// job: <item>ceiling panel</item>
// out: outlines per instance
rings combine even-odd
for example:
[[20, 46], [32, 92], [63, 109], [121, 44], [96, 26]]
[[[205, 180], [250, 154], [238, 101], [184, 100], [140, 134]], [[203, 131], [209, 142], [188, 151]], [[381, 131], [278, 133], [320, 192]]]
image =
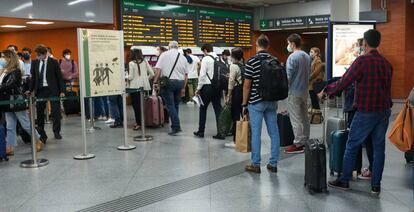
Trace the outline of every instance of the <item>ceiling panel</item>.
[[[24, 19], [16, 18], [0, 17], [0, 26], [5, 25], [22, 25], [26, 26], [25, 28], [21, 28], [17, 29], [13, 28], [4, 28], [0, 27], [0, 33], [3, 32], [24, 31], [40, 30], [49, 29], [65, 28], [78, 27], [82, 27], [98, 25], [102, 25], [103, 24], [91, 23], [78, 22], [56, 21], [52, 21], [55, 23], [48, 25], [38, 25], [26, 24], [26, 22], [33, 21], [41, 21], [43, 20], [33, 19]], [[46, 21], [50, 21], [52, 20], [48, 20]]]

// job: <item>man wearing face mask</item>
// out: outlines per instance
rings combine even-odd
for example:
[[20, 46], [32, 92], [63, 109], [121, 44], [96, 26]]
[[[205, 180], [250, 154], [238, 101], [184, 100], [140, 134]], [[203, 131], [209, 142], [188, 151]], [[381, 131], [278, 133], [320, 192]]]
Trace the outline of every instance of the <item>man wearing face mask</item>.
[[[47, 49], [44, 45], [39, 45], [34, 49], [37, 55], [37, 59], [32, 62], [31, 73], [32, 78], [31, 83], [30, 90], [36, 97], [45, 98], [51, 97], [64, 96], [64, 85], [60, 68], [58, 61], [54, 59], [49, 57]], [[62, 136], [60, 135], [61, 127], [60, 101], [51, 101], [51, 105], [53, 122], [53, 130], [55, 139], [62, 140]], [[37, 122], [40, 134], [44, 143], [47, 139], [47, 136], [44, 130], [44, 125], [46, 102], [37, 102]]]
[[287, 39], [288, 44], [287, 49], [290, 54], [286, 63], [286, 69], [289, 83], [288, 111], [292, 124], [295, 138], [294, 140], [294, 144], [284, 151], [286, 153], [291, 154], [304, 153], [304, 144], [309, 139], [310, 131], [310, 125], [307, 111], [308, 91], [309, 79], [311, 63], [311, 59], [309, 55], [300, 49], [301, 47], [301, 37], [297, 34], [292, 34]]
[[59, 61], [63, 79], [66, 83], [72, 83], [78, 76], [78, 68], [76, 62], [72, 59], [71, 58], [71, 52], [69, 49], [65, 49], [62, 54], [63, 56], [64, 57], [60, 60]]

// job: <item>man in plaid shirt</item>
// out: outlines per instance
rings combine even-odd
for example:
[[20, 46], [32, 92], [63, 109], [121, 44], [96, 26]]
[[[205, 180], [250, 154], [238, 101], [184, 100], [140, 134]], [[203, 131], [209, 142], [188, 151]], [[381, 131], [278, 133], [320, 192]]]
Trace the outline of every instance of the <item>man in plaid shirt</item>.
[[388, 127], [392, 104], [391, 93], [392, 65], [377, 51], [381, 38], [381, 34], [376, 30], [368, 30], [364, 35], [364, 40], [363, 45], [366, 50], [366, 54], [357, 58], [341, 79], [327, 86], [321, 96], [325, 94], [332, 96], [342, 91], [354, 83], [356, 88], [353, 106], [357, 111], [351, 124], [349, 135], [343, 160], [343, 173], [341, 177], [335, 181], [331, 181], [327, 184], [331, 187], [348, 190], [355, 164], [357, 153], [361, 145], [371, 133], [372, 136], [374, 152], [374, 156], [371, 185], [372, 187], [371, 193], [378, 195], [381, 190], [381, 180], [384, 167], [385, 153], [385, 135]]

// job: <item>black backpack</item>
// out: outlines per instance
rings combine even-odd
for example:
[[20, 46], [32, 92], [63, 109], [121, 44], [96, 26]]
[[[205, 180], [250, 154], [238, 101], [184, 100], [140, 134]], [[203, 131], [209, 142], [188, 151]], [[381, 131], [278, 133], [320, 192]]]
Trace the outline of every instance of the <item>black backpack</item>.
[[288, 82], [286, 69], [280, 63], [275, 57], [269, 57], [271, 58], [261, 59], [261, 71], [258, 92], [264, 101], [277, 101], [285, 99], [288, 97]]
[[214, 71], [213, 76], [211, 79], [207, 72], [207, 76], [209, 80], [210, 80], [213, 87], [214, 88], [218, 90], [226, 90], [228, 89], [229, 69], [228, 67], [219, 57], [215, 58], [213, 56], [209, 55], [214, 61]]

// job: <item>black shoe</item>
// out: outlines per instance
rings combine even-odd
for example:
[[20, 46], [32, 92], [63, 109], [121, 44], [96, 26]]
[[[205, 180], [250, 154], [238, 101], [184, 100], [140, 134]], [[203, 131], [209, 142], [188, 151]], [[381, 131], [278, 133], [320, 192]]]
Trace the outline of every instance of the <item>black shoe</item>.
[[225, 140], [225, 137], [221, 135], [218, 134], [214, 136], [213, 135], [213, 139], [221, 140]]
[[[55, 139], [60, 140], [62, 139], [62, 135], [61, 137], [60, 133], [54, 133], [54, 135]], [[45, 143], [44, 141], [43, 143]]]
[[47, 136], [42, 136], [41, 135], [40, 140], [43, 144], [46, 144], [46, 142], [48, 138]]
[[349, 183], [345, 183], [341, 182], [338, 178], [337, 180], [331, 181], [328, 182], [328, 186], [330, 186], [330, 187], [339, 189], [343, 190], [347, 190], [351, 189], [349, 187]]
[[122, 128], [123, 127], [122, 123], [115, 123], [109, 126], [111, 128]]
[[167, 134], [171, 136], [175, 136], [181, 131], [179, 130], [172, 130], [172, 131]]
[[381, 191], [381, 187], [379, 186], [372, 186], [371, 193], [374, 195], [379, 195]]
[[193, 133], [196, 137], [203, 138], [204, 138], [204, 133], [202, 133], [198, 131]]
[[269, 164], [268, 163], [267, 168], [268, 170], [273, 173], [277, 173], [278, 169], [277, 170], [277, 166], [272, 166]]

